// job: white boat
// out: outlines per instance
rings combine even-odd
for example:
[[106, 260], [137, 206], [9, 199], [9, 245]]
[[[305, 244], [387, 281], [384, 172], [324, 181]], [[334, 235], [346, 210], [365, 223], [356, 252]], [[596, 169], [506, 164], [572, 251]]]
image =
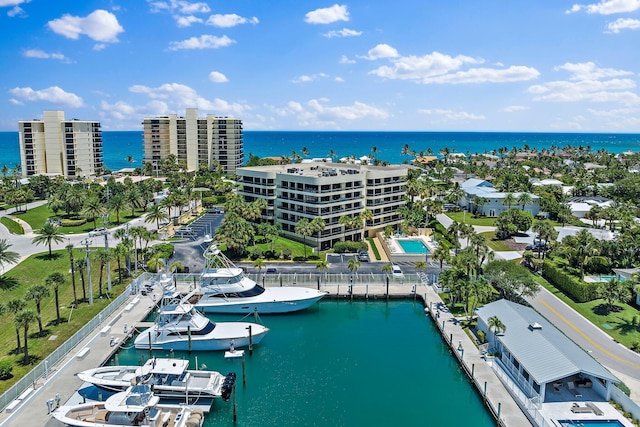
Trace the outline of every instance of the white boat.
[[258, 344], [269, 330], [266, 326], [255, 323], [245, 322], [213, 322], [202, 314], [191, 304], [187, 302], [193, 295], [188, 293], [181, 301], [171, 302], [161, 307], [156, 320], [151, 327], [141, 332], [135, 339], [134, 344], [137, 349], [166, 350], [184, 351], [186, 350], [199, 351], [228, 350], [234, 347], [238, 348], [247, 346], [251, 343]]
[[202, 411], [188, 406], [179, 406], [167, 407], [160, 405], [158, 396], [154, 395], [149, 385], [137, 385], [131, 387], [126, 391], [115, 394], [103, 402], [88, 402], [75, 405], [64, 405], [55, 410], [52, 415], [55, 419], [69, 426], [84, 427], [104, 426], [109, 427], [119, 426], [124, 427], [134, 426], [149, 427], [167, 426], [180, 427], [201, 427], [204, 422], [204, 415]]
[[288, 313], [307, 309], [318, 301], [328, 293], [310, 288], [288, 286], [282, 287], [264, 288], [245, 275], [243, 270], [232, 263], [214, 244], [207, 248], [204, 254], [207, 261], [205, 269], [201, 275], [199, 289], [200, 299], [193, 304], [204, 313], [222, 313], [247, 314], [256, 312], [261, 314]]
[[236, 377], [235, 373], [231, 373], [226, 376], [216, 371], [188, 370], [189, 360], [170, 358], [151, 358], [142, 366], [104, 366], [79, 372], [77, 375], [80, 380], [110, 391], [122, 391], [133, 385], [142, 384], [147, 384], [153, 387], [153, 391], [162, 401], [167, 399], [189, 403], [196, 403], [208, 398], [210, 402], [216, 398], [228, 399]]

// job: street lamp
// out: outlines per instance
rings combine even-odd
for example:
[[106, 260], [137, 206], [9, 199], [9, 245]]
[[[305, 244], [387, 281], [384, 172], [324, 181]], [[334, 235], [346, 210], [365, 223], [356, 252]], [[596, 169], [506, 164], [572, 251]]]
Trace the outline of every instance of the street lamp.
[[457, 349], [460, 352], [461, 358], [462, 359], [464, 355], [464, 350], [460, 339], [459, 342]]

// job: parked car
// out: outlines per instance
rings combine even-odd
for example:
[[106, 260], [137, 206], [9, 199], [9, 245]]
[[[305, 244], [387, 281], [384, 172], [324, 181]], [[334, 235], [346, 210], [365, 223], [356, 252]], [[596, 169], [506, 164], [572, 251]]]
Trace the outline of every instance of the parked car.
[[267, 267], [266, 269], [266, 273], [271, 274], [276, 274], [277, 272], [277, 268], [273, 267]]
[[527, 245], [525, 248], [525, 250], [530, 250], [534, 252], [542, 252], [546, 250], [547, 249], [547, 245], [543, 243], [538, 243], [531, 245]]
[[369, 262], [370, 260], [368, 252], [364, 250], [362, 250], [358, 252], [357, 259], [362, 262]]
[[107, 232], [106, 228], [102, 227], [101, 228], [97, 228], [89, 232], [89, 236], [92, 237], [99, 236], [104, 234]]
[[398, 266], [394, 264], [392, 266], [392, 276], [395, 278], [404, 278], [404, 274], [399, 266]]

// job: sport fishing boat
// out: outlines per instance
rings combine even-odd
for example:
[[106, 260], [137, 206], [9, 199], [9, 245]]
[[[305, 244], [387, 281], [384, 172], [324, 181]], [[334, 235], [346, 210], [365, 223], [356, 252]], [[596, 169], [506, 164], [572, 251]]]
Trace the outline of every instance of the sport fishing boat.
[[308, 309], [328, 293], [309, 288], [289, 286], [282, 287], [264, 288], [245, 275], [243, 270], [235, 265], [213, 244], [207, 248], [204, 254], [206, 261], [205, 268], [201, 276], [198, 292], [200, 296], [198, 301], [193, 304], [204, 313], [224, 313], [245, 314], [256, 313], [263, 314], [286, 313]]
[[188, 370], [189, 360], [170, 358], [150, 358], [143, 366], [106, 366], [82, 371], [77, 374], [79, 379], [103, 389], [111, 391], [123, 391], [132, 385], [145, 384], [151, 385], [155, 394], [159, 397], [161, 403], [166, 400], [179, 401], [189, 404], [202, 403], [202, 399], [209, 400], [211, 404], [214, 398], [228, 398], [235, 381], [236, 376], [234, 372], [225, 376], [217, 371]]
[[116, 426], [125, 427], [135, 426], [148, 427], [168, 426], [179, 427], [201, 427], [204, 422], [204, 413], [199, 409], [183, 405], [173, 406], [166, 406], [160, 405], [158, 396], [153, 393], [150, 385], [135, 385], [125, 391], [117, 393], [110, 397], [104, 402], [89, 401], [74, 405], [64, 405], [55, 410], [51, 415], [57, 420], [69, 426], [84, 427], [112, 427]]
[[185, 351], [189, 350], [198, 351], [211, 351], [245, 347], [250, 344], [258, 344], [270, 329], [257, 323], [243, 322], [213, 322], [201, 313], [188, 301], [194, 296], [190, 293], [181, 300], [175, 300], [162, 305], [153, 325], [139, 334], [134, 341], [135, 348], [140, 349]]

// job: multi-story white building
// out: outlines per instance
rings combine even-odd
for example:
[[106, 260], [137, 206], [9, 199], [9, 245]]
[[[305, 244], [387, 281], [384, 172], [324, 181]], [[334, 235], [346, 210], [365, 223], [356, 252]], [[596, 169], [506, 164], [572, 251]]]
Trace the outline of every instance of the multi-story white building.
[[165, 117], [149, 118], [144, 118], [143, 122], [144, 134], [144, 162], [155, 164], [172, 154], [176, 156], [179, 162], [184, 162], [187, 170], [197, 170], [201, 165], [205, 165], [210, 169], [214, 169], [217, 163], [225, 174], [233, 174], [244, 161], [242, 121], [238, 119], [223, 117], [217, 117], [209, 113], [205, 118], [198, 117], [198, 110], [194, 108], [188, 108], [184, 117], [180, 117], [174, 114]]
[[[334, 243], [343, 240], [361, 240], [366, 233], [371, 233], [389, 226], [397, 226], [401, 221], [396, 209], [405, 204], [406, 182], [409, 165], [374, 166], [321, 163], [301, 163], [275, 166], [245, 167], [237, 169], [238, 182], [241, 186], [239, 192], [248, 203], [261, 198], [267, 200], [268, 205], [263, 214], [263, 219], [281, 225], [283, 234], [287, 237], [300, 240], [300, 236], [295, 233], [295, 227], [300, 219], [306, 218], [310, 221], [319, 216], [325, 221], [325, 230], [306, 239], [308, 243], [322, 250], [330, 249]], [[356, 228], [347, 228], [338, 221], [343, 215], [352, 218], [363, 213], [365, 209], [371, 212], [372, 218]]]
[[102, 172], [103, 166], [102, 135], [99, 122], [93, 121], [65, 120], [64, 111], [44, 111], [42, 120], [19, 121], [19, 139], [21, 158], [22, 175], [27, 177], [40, 174], [59, 175], [69, 178], [96, 175]]

